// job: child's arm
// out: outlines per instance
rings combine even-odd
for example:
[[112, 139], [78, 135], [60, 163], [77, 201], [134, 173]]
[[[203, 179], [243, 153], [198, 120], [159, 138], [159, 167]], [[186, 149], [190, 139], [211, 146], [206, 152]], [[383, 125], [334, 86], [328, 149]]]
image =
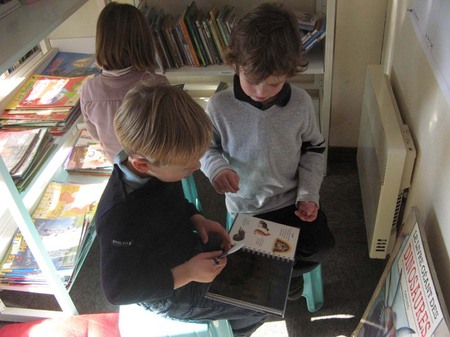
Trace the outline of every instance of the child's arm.
[[227, 232], [224, 227], [217, 222], [207, 219], [200, 214], [194, 214], [190, 219], [190, 220], [204, 244], [208, 243], [208, 234], [213, 233], [217, 233], [222, 239], [222, 247], [225, 251], [231, 248], [231, 240]]
[[318, 206], [314, 201], [299, 201], [297, 204], [297, 209], [299, 209], [295, 212], [296, 216], [300, 218], [301, 220], [309, 222], [314, 221], [317, 217], [319, 207]]
[[217, 258], [224, 253], [220, 250], [218, 251], [201, 253], [193, 257], [186, 262], [171, 269], [174, 281], [174, 290], [194, 281], [202, 283], [208, 283], [213, 281], [216, 276], [220, 273], [227, 263], [226, 258]]
[[234, 171], [230, 169], [224, 169], [218, 173], [215, 177], [212, 182], [215, 189], [217, 193], [222, 194], [227, 193], [225, 192], [235, 193], [239, 191], [239, 175]]

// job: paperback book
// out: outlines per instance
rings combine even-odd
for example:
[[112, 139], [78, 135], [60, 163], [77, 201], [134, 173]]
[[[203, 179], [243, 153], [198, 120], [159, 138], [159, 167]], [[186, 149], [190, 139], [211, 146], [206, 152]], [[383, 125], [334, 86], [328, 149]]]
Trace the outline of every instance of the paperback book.
[[45, 109], [61, 107], [73, 107], [79, 102], [81, 87], [91, 76], [67, 77], [42, 75], [38, 74], [33, 74], [19, 89], [16, 94], [6, 107], [7, 110], [16, 109]]
[[297, 242], [301, 229], [245, 215], [239, 213], [236, 217], [229, 235], [233, 245], [243, 244], [243, 248], [228, 256], [226, 266], [210, 285], [206, 297], [245, 308], [268, 313], [284, 317]]
[[33, 173], [38, 169], [52, 149], [53, 139], [50, 135], [48, 128], [37, 128], [33, 129], [19, 130], [14, 131], [10, 130], [0, 130], [0, 153], [10, 174], [14, 181], [19, 191], [23, 190]]
[[69, 52], [63, 52], [59, 51], [54, 57], [47, 66], [40, 74], [44, 75], [74, 77], [89, 75], [94, 75], [100, 73], [101, 69], [97, 66], [94, 54], [79, 53]]
[[112, 171], [113, 165], [106, 157], [99, 141], [93, 139], [85, 128], [80, 133], [80, 134], [71, 152], [65, 165], [65, 168], [67, 172], [75, 174], [96, 175], [110, 175]]
[[[85, 223], [85, 219], [83, 215], [69, 217], [52, 219], [33, 219], [34, 223], [45, 248], [57, 269], [66, 268], [66, 269], [73, 268], [76, 258]], [[10, 251], [6, 259], [2, 265], [2, 274], [6, 274], [12, 272], [17, 274], [22, 273], [39, 272], [39, 267], [23, 237], [18, 229], [13, 240]]]
[[378, 284], [362, 318], [353, 334], [354, 337], [402, 336], [441, 337], [449, 337], [450, 335], [448, 315], [439, 284], [431, 258], [426, 238], [418, 221], [417, 210], [413, 208], [405, 224]]
[[58, 218], [83, 214], [91, 221], [94, 215], [100, 198], [106, 183], [85, 184], [81, 184], [65, 182], [60, 182], [52, 181], [47, 186], [32, 215], [33, 218]]

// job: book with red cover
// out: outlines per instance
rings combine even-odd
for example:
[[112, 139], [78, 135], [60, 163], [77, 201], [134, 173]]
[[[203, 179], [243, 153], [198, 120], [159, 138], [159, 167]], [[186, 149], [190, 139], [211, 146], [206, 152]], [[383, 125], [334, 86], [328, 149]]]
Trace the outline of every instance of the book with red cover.
[[17, 95], [13, 99], [7, 107], [7, 109], [12, 109], [27, 108], [34, 109], [39, 108], [72, 107], [79, 101], [81, 86], [92, 76], [66, 77], [41, 75], [39, 74], [34, 74], [25, 82], [19, 90]]

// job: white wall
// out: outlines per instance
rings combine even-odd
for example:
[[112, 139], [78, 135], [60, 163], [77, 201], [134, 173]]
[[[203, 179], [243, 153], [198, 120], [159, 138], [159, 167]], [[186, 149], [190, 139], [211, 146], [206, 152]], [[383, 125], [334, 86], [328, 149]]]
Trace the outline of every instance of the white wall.
[[337, 0], [336, 17], [335, 43], [333, 73], [330, 132], [329, 146], [340, 147], [356, 147], [358, 142], [360, 115], [361, 111], [363, 90], [367, 64], [380, 64], [384, 30], [384, 25], [387, 0]]
[[386, 42], [393, 47], [386, 49], [384, 57], [399, 107], [405, 121], [410, 127], [418, 153], [406, 211], [413, 206], [418, 207], [420, 217], [424, 224], [429, 243], [433, 261], [436, 266], [438, 277], [448, 306], [450, 302], [450, 152], [450, 107], [435, 77], [422, 47], [415, 33], [414, 28], [407, 12], [408, 1], [390, 0], [391, 7], [394, 11], [393, 21], [395, 25], [392, 36], [394, 40]]

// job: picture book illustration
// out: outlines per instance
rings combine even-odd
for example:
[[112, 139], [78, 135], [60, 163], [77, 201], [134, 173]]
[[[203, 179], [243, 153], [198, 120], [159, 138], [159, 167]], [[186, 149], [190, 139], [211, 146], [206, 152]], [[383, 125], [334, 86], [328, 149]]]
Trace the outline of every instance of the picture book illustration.
[[285, 312], [297, 241], [300, 233], [300, 229], [243, 214], [237, 214], [230, 233], [233, 247], [230, 251], [234, 251], [231, 255], [227, 255], [227, 265], [210, 285], [206, 297], [247, 308], [276, 315], [283, 317]]
[[267, 254], [289, 259], [293, 259], [295, 254], [295, 250], [299, 234], [299, 229], [265, 220], [241, 214], [238, 214], [230, 232], [230, 238], [232, 239], [232, 243], [243, 243], [245, 248], [256, 251], [263, 252]]
[[86, 129], [83, 129], [80, 134], [74, 147], [73, 147], [66, 164], [66, 170], [76, 172], [83, 173], [83, 172], [95, 174], [96, 173], [109, 173], [112, 171], [113, 165], [106, 157], [99, 141], [95, 140], [91, 137]]

